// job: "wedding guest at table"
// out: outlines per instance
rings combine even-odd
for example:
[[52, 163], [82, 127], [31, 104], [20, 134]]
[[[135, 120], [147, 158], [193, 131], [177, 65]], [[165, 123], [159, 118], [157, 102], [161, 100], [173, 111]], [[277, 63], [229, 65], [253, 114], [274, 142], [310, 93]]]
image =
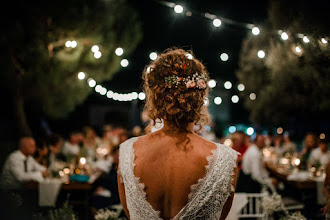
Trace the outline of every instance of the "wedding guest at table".
[[45, 140], [41, 138], [36, 141], [36, 150], [33, 156], [34, 158], [37, 162], [45, 167], [47, 167], [48, 163], [48, 148]]
[[265, 146], [267, 147], [274, 146], [274, 139], [273, 132], [270, 130], [268, 130], [267, 135], [265, 138]]
[[326, 165], [330, 160], [330, 151], [328, 151], [327, 143], [326, 140], [322, 140], [322, 139], [319, 141], [318, 148], [312, 150], [309, 160], [310, 161], [308, 161], [311, 166], [316, 166], [316, 165], [325, 167]]
[[68, 141], [65, 141], [62, 149], [62, 153], [67, 157], [70, 157], [79, 155], [80, 151], [80, 145], [82, 141], [82, 135], [80, 132], [76, 131], [70, 133]]
[[132, 136], [134, 137], [138, 137], [142, 135], [142, 130], [141, 126], [137, 125], [133, 127], [132, 132]]
[[231, 137], [232, 143], [232, 148], [241, 154], [239, 156], [238, 154], [237, 160], [238, 164], [238, 168], [241, 169], [241, 163], [244, 155], [248, 148], [248, 147], [245, 143], [245, 133], [240, 131], [236, 131]]
[[260, 193], [263, 188], [267, 188], [274, 192], [276, 191], [274, 186], [276, 183], [276, 179], [270, 179], [269, 175], [264, 166], [264, 162], [262, 156], [262, 150], [265, 146], [265, 137], [261, 134], [257, 134], [257, 135], [253, 144], [249, 146], [243, 157], [242, 162], [242, 168], [239, 174], [237, 184], [237, 188], [236, 192], [256, 193]]
[[89, 160], [94, 161], [96, 157], [96, 151], [97, 147], [101, 144], [101, 140], [97, 135], [95, 131], [92, 127], [86, 126], [83, 129], [83, 148], [86, 152], [86, 156]]
[[105, 173], [94, 182], [93, 187], [94, 189], [92, 201], [92, 206], [97, 209], [105, 208], [115, 204], [120, 204], [120, 203], [117, 180], [117, 172], [119, 160], [119, 147], [117, 144], [112, 150], [111, 154], [110, 154], [113, 159], [113, 162], [109, 172]]
[[300, 157], [301, 163], [300, 161], [299, 169], [307, 169], [307, 164], [311, 153], [313, 149], [317, 147], [317, 139], [314, 133], [308, 133], [305, 137], [304, 142], [304, 147], [303, 149], [300, 153]]
[[284, 140], [283, 139], [283, 135], [281, 134], [279, 134], [275, 136], [274, 139], [274, 148], [278, 156], [281, 157], [283, 154], [283, 144]]
[[282, 155], [288, 154], [286, 153], [292, 154], [296, 152], [297, 148], [296, 144], [291, 140], [291, 135], [289, 133], [285, 133], [283, 136], [283, 141], [284, 139], [282, 147]]
[[59, 161], [65, 161], [66, 159], [64, 155], [63, 155], [61, 151], [63, 143], [63, 140], [61, 136], [57, 134], [51, 134], [51, 135], [47, 137], [46, 142], [49, 150], [48, 163], [48, 167], [51, 168], [55, 167], [56, 162]]
[[22, 137], [19, 141], [18, 146], [19, 144], [19, 149], [10, 154], [7, 159], [3, 167], [1, 178], [2, 187], [9, 189], [17, 189], [22, 187], [24, 182], [32, 181], [36, 181], [41, 182], [45, 178], [43, 178], [46, 174], [46, 168], [36, 162], [36, 161], [32, 156], [36, 150], [36, 145], [35, 140], [31, 137]]

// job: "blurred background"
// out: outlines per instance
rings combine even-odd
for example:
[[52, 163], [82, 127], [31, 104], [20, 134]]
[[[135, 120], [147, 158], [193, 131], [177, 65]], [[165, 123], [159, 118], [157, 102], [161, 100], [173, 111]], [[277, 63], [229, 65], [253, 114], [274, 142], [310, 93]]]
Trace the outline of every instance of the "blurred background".
[[[330, 128], [330, 119], [329, 12], [324, 1], [286, 1], [282, 0], [256, 1], [178, 1], [172, 2], [156, 0], [135, 1], [125, 0], [115, 0], [23, 1], [19, 0], [3, 2], [1, 15], [0, 68], [1, 96], [0, 121], [1, 169], [8, 154], [17, 148], [17, 141], [24, 136], [32, 136], [37, 139], [57, 134], [67, 141], [74, 134], [86, 132], [86, 125], [100, 138], [108, 131], [121, 140], [117, 144], [132, 136], [142, 135], [149, 121], [143, 110], [145, 95], [142, 91], [142, 71], [166, 49], [176, 47], [194, 51], [193, 55], [205, 64], [210, 74], [211, 79], [208, 85], [212, 90], [206, 103], [212, 116], [212, 123], [201, 130], [201, 135], [212, 141], [233, 145], [233, 134], [240, 132], [254, 140], [259, 133], [267, 137], [283, 135], [295, 144], [297, 152], [303, 152], [306, 135], [312, 133], [317, 140], [328, 140]], [[267, 144], [273, 146], [273, 140]]]

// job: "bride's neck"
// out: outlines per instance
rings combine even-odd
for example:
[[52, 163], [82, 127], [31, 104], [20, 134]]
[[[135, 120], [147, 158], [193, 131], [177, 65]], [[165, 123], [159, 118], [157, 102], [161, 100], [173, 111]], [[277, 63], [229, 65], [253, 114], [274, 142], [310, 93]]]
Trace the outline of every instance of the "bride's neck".
[[[164, 120], [164, 125], [162, 129], [164, 132], [169, 132], [173, 131], [173, 126], [171, 126], [165, 121]], [[194, 131], [194, 123], [189, 123], [186, 129], [186, 132], [184, 133], [193, 133]]]

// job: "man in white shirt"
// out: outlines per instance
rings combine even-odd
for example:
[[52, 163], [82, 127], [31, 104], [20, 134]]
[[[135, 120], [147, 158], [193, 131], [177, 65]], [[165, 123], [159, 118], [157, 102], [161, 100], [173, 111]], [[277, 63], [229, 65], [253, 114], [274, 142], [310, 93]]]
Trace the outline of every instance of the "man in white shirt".
[[46, 174], [46, 168], [36, 162], [32, 156], [35, 152], [36, 148], [35, 140], [31, 137], [24, 137], [19, 140], [19, 149], [10, 154], [7, 159], [3, 167], [1, 178], [2, 187], [6, 189], [16, 189], [21, 188], [24, 182], [33, 181], [41, 182]]
[[323, 166], [325, 167], [330, 160], [330, 153], [327, 148], [327, 144], [326, 141], [322, 140], [320, 140], [318, 146], [319, 147], [313, 150], [312, 150], [311, 154], [309, 158], [309, 164], [312, 165], [317, 165]]
[[237, 188], [245, 188], [243, 189], [238, 189], [242, 192], [252, 192], [256, 193], [260, 192], [261, 188], [267, 186], [271, 191], [275, 192], [275, 188], [272, 183], [273, 181], [269, 176], [267, 171], [265, 170], [262, 155], [262, 150], [265, 145], [265, 139], [262, 134], [258, 134], [256, 138], [255, 143], [249, 146], [243, 157], [242, 162], [242, 172], [240, 172], [238, 181], [239, 187]]

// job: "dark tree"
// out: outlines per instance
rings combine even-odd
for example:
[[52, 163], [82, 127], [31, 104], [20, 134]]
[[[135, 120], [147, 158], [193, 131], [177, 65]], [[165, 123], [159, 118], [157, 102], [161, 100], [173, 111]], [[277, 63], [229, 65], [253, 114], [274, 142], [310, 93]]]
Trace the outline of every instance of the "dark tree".
[[[82, 71], [99, 82], [110, 79], [120, 68], [121, 57], [116, 56], [114, 52], [117, 47], [123, 47], [125, 57], [133, 51], [142, 38], [141, 25], [136, 12], [123, 0], [114, 1], [102, 0], [58, 0], [56, 1], [8, 1], [2, 8], [1, 20], [2, 26], [0, 47], [1, 59], [1, 83], [13, 98], [13, 109], [16, 120], [17, 128], [20, 135], [31, 135], [31, 130], [26, 119], [25, 108], [26, 104], [33, 103], [35, 109], [40, 109], [46, 114], [54, 118], [64, 117], [80, 103], [82, 103], [91, 91], [86, 81], [77, 79], [78, 72]], [[101, 58], [96, 59], [90, 48], [94, 45], [98, 45], [102, 54]], [[66, 41], [77, 41], [77, 46], [73, 48], [65, 46]]]
[[[320, 40], [324, 38], [328, 41], [329, 31], [325, 18], [329, 15], [326, 11], [319, 8], [323, 5], [315, 9], [316, 1], [308, 4], [304, 1], [297, 5], [289, 1], [273, 1], [269, 10], [268, 20], [261, 29], [260, 35], [256, 36], [250, 35], [244, 40], [242, 50], [240, 55], [239, 68], [236, 74], [240, 82], [247, 86], [244, 92], [245, 102], [245, 106], [250, 110], [251, 120], [257, 122], [272, 124], [286, 124], [291, 119], [302, 121], [308, 119], [323, 120], [327, 117], [330, 110], [330, 59], [329, 43], [324, 43]], [[282, 40], [278, 30], [285, 31], [289, 36], [288, 40]], [[264, 50], [266, 55], [264, 59], [260, 59], [257, 55], [259, 50]], [[305, 34], [310, 39], [310, 43], [305, 43], [302, 38]], [[256, 94], [256, 100], [250, 100], [249, 96], [252, 92]], [[315, 13], [319, 15], [315, 20]]]

